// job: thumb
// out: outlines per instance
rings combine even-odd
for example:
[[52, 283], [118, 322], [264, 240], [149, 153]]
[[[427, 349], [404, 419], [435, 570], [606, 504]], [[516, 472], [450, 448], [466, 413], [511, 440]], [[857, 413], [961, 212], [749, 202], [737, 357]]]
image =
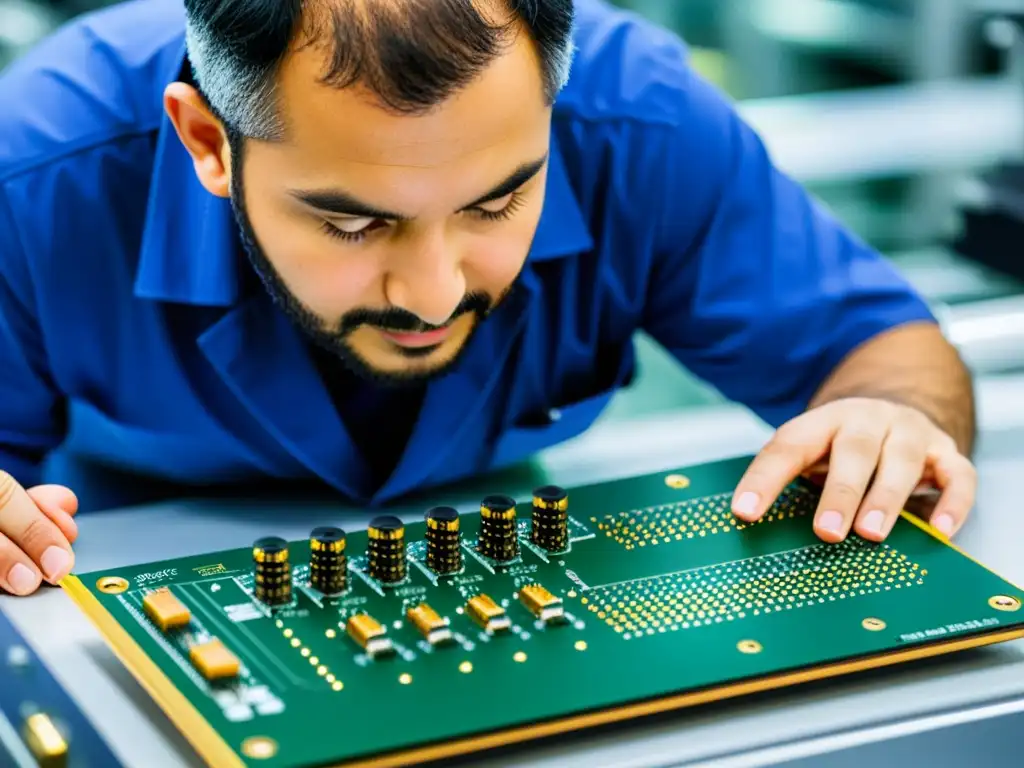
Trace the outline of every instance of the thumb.
[[78, 498], [70, 489], [63, 486], [50, 484], [36, 486], [27, 490], [28, 495], [43, 514], [47, 516], [61, 531], [67, 538], [69, 542], [74, 543], [78, 533], [78, 527], [72, 517], [78, 510]]

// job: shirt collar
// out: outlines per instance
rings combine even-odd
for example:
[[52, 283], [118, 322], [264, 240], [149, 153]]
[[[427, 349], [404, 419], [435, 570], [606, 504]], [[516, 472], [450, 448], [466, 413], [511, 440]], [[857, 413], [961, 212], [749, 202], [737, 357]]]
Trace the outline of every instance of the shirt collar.
[[[194, 171], [191, 157], [181, 143], [168, 117], [164, 113], [159, 130], [135, 287], [136, 296], [147, 299], [210, 306], [230, 306], [236, 302], [241, 292], [236, 225], [229, 201], [211, 194], [201, 185]], [[548, 260], [591, 249], [593, 243], [568, 174], [556, 136], [552, 133], [545, 204], [528, 258], [530, 262]], [[178, 71], [185, 60], [183, 52]]]

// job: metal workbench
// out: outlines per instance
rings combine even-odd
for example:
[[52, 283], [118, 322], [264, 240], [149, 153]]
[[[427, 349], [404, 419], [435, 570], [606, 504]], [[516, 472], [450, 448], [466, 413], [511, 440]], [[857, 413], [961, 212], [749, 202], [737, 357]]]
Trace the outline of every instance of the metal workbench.
[[[870, 764], [887, 765], [885, 748], [924, 730], [972, 720], [957, 745], [982, 737], [984, 744], [971, 745], [972, 765], [1008, 765], [995, 757], [999, 741], [985, 725], [1001, 724], [1024, 706], [1024, 641], [694, 710], [586, 736], [576, 736], [475, 761], [474, 765], [588, 766], [742, 765], [769, 765], [801, 758], [814, 766], [847, 765], [845, 748], [882, 749]], [[722, 407], [601, 424], [580, 438], [547, 452], [532, 466], [481, 479], [441, 494], [412, 501], [396, 512], [418, 518], [427, 504], [441, 502], [471, 509], [483, 493], [501, 491], [522, 497], [546, 478], [569, 486], [756, 451], [770, 433], [740, 408]], [[60, 590], [50, 589], [29, 598], [0, 597], [0, 603], [129, 767], [145, 768], [200, 766], [198, 758]], [[368, 522], [368, 512], [348, 510], [325, 498], [278, 499], [264, 497], [255, 503], [237, 499], [173, 501], [81, 515], [77, 570], [88, 571], [190, 554], [209, 549], [248, 546], [255, 537], [270, 533], [301, 539], [316, 523], [340, 521], [354, 527]], [[958, 541], [971, 553], [1016, 583], [1024, 582], [1024, 521], [1017, 502], [1024, 460], [1024, 376], [981, 381], [979, 393], [983, 437], [978, 456], [981, 484], [977, 509]], [[919, 764], [954, 766], [948, 745]], [[928, 737], [914, 751], [941, 746], [943, 741]]]

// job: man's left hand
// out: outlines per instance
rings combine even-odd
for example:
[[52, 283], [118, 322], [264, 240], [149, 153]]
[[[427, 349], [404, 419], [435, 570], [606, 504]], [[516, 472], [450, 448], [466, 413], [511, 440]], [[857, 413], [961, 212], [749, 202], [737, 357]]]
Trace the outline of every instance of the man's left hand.
[[941, 493], [928, 518], [933, 528], [950, 537], [962, 526], [975, 501], [976, 473], [972, 462], [960, 452], [954, 440], [918, 409], [871, 398], [848, 398], [819, 406], [782, 425], [749, 466], [733, 497], [733, 512], [748, 523], [760, 519], [787, 485], [800, 475], [807, 475], [827, 461], [827, 472], [813, 525], [818, 537], [829, 542], [841, 542], [852, 530], [868, 540], [885, 540], [911, 495], [919, 488], [935, 487]]

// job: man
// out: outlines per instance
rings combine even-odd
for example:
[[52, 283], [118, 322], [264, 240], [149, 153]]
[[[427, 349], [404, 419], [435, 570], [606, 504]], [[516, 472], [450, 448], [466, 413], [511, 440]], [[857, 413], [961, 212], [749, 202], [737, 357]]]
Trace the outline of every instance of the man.
[[54, 451], [189, 485], [312, 477], [357, 503], [377, 505], [411, 491], [513, 462], [584, 431], [633, 372], [631, 338], [644, 329], [684, 365], [779, 429], [735, 492], [735, 514], [757, 520], [791, 478], [825, 461], [829, 470], [814, 528], [828, 542], [855, 533], [882, 541], [911, 492], [923, 482], [943, 489], [931, 523], [952, 535], [973, 503], [971, 379], [921, 301], [882, 259], [842, 228], [771, 164], [761, 143], [721, 96], [689, 68], [679, 40], [594, 0], [375, 0], [185, 0], [152, 0], [115, 7], [65, 28], [6, 72], [0, 86], [0, 431], [0, 586], [19, 595], [60, 579], [72, 566], [74, 490], [42, 481], [41, 464]]

